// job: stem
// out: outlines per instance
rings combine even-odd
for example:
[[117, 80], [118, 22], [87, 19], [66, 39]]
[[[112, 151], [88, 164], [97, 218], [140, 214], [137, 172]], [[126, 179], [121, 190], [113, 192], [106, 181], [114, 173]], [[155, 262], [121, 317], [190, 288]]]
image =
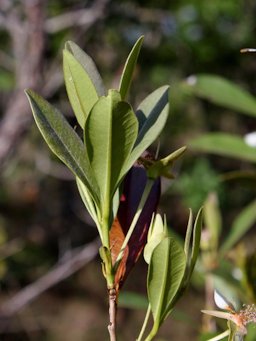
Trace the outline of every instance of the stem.
[[117, 298], [116, 294], [116, 290], [114, 288], [109, 290], [109, 323], [108, 328], [110, 339], [110, 341], [116, 341], [116, 319], [117, 307], [116, 298]]
[[154, 324], [154, 325], [151, 331], [147, 337], [146, 337], [145, 341], [150, 341], [154, 338], [158, 331], [159, 327], [159, 325]]
[[131, 224], [127, 233], [125, 239], [123, 243], [120, 251], [116, 259], [115, 265], [118, 265], [119, 261], [122, 259], [124, 251], [135, 228], [141, 213], [152, 188], [154, 183], [154, 180], [152, 179], [148, 179], [143, 193], [137, 209], [136, 214], [135, 214]]
[[146, 327], [148, 322], [151, 310], [150, 305], [149, 303], [147, 310], [143, 324], [139, 335], [136, 341], [141, 341], [143, 336], [145, 332]]

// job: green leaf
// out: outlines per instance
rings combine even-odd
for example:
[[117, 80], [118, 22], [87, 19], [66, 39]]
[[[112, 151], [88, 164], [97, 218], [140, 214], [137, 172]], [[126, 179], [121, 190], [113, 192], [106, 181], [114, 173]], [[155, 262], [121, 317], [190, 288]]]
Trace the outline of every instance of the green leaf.
[[202, 228], [203, 212], [203, 208], [200, 208], [200, 209], [197, 214], [194, 225], [193, 231], [192, 248], [191, 253], [190, 272], [189, 278], [190, 278], [194, 269], [198, 256], [200, 247], [201, 233]]
[[189, 209], [189, 217], [187, 227], [185, 240], [184, 245], [184, 252], [186, 256], [187, 260], [187, 263], [190, 263], [190, 247], [192, 234], [193, 228], [193, 214], [191, 209]]
[[173, 180], [174, 176], [169, 169], [173, 165], [174, 161], [175, 161], [181, 157], [187, 149], [185, 145], [177, 150], [167, 156], [166, 157], [152, 162], [152, 165], [149, 166], [147, 170], [147, 174], [148, 178], [155, 179], [156, 179], [162, 176]]
[[165, 238], [156, 247], [152, 255], [149, 267], [147, 283], [149, 301], [153, 315], [154, 321], [154, 330], [158, 329], [161, 324], [170, 313], [173, 308], [173, 302], [182, 282], [186, 265], [186, 261], [184, 251], [178, 242], [173, 238]]
[[221, 213], [219, 207], [218, 198], [216, 194], [217, 193], [209, 193], [209, 194], [204, 204], [204, 219], [207, 230], [210, 232], [210, 240], [211, 250], [215, 250], [217, 252], [218, 248], [218, 244], [222, 226], [222, 222]]
[[86, 122], [85, 129], [85, 139], [87, 147], [89, 159], [97, 181], [101, 194], [101, 199], [102, 205], [108, 206], [117, 188], [119, 182], [121, 170], [129, 155], [136, 139], [138, 128], [138, 123], [135, 115], [128, 103], [121, 101], [120, 94], [114, 90], [111, 89], [107, 97], [101, 97], [91, 111]]
[[145, 36], [141, 36], [136, 42], [131, 51], [126, 61], [122, 74], [120, 82], [119, 90], [122, 99], [125, 99], [129, 90], [132, 79], [133, 74], [135, 69], [138, 57], [144, 37]]
[[67, 166], [87, 187], [97, 203], [98, 197], [98, 188], [95, 182], [85, 150], [85, 148], [81, 140], [76, 133], [71, 127], [61, 113], [40, 96], [31, 90], [25, 90], [30, 103], [35, 120], [40, 131], [51, 150], [64, 162]]
[[105, 95], [106, 91], [101, 77], [94, 62], [91, 57], [84, 52], [78, 45], [71, 41], [67, 41], [65, 45], [65, 49], [69, 51], [82, 66], [90, 78], [97, 92], [98, 96], [99, 97]]
[[201, 74], [203, 75], [198, 75], [189, 77], [187, 82], [184, 86], [186, 90], [190, 93], [197, 96], [207, 99], [212, 102], [219, 105], [235, 110], [239, 111], [241, 113], [256, 117], [256, 99], [251, 95], [243, 89], [231, 82], [221, 77], [213, 75], [205, 75]]
[[124, 174], [150, 145], [154, 142], [161, 132], [165, 125], [169, 112], [169, 99], [168, 95], [169, 91], [169, 86], [163, 86], [156, 90], [148, 96], [143, 101], [138, 108], [136, 115], [139, 121], [139, 133], [134, 147], [127, 163], [122, 172]]
[[252, 162], [256, 162], [256, 149], [247, 145], [241, 137], [233, 135], [222, 133], [210, 133], [201, 136], [192, 140], [189, 146], [195, 150], [231, 157]]
[[97, 206], [92, 198], [88, 189], [81, 180], [77, 177], [76, 176], [76, 181], [80, 196], [88, 212], [94, 221], [98, 229], [100, 237], [102, 240], [102, 236], [100, 224], [100, 220], [98, 217]]
[[63, 50], [63, 67], [65, 83], [68, 96], [78, 122], [82, 129], [84, 129], [85, 122], [88, 115], [93, 106], [97, 101], [99, 97], [98, 96], [97, 91], [90, 77], [84, 69], [83, 67], [76, 59], [68, 50]]
[[145, 262], [149, 264], [151, 256], [155, 248], [161, 241], [167, 237], [168, 237], [168, 229], [165, 216], [164, 221], [159, 213], [158, 213], [152, 217], [152, 219], [148, 232], [147, 240], [147, 244], [145, 245], [143, 253]]
[[254, 201], [244, 208], [236, 218], [231, 227], [231, 229], [228, 236], [221, 247], [220, 251], [222, 254], [225, 253], [233, 247], [241, 238], [253, 225], [256, 221], [256, 200], [254, 200]]

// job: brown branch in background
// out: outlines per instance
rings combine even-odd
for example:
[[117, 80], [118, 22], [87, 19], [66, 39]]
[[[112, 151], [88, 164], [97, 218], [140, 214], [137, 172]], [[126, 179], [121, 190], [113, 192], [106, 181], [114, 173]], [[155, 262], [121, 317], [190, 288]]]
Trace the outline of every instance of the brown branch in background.
[[[45, 83], [42, 76], [42, 70], [47, 70], [49, 65], [45, 65], [44, 55], [45, 33], [54, 33], [65, 28], [69, 28], [73, 26], [81, 25], [82, 33], [106, 15], [106, 6], [110, 0], [95, 0], [91, 8], [77, 11], [73, 11], [48, 19], [45, 18], [45, 9], [47, 4], [47, 0], [25, 0], [15, 7], [15, 5], [9, 6], [10, 2], [6, 0], [6, 7], [1, 4], [0, 11], [0, 26], [8, 31], [12, 41], [15, 67], [15, 72], [16, 86], [0, 122], [0, 168], [3, 167], [7, 160], [14, 151], [23, 136], [29, 128], [32, 121], [32, 116], [24, 91], [25, 88], [32, 88], [36, 91], [40, 89], [42, 95], [47, 97], [59, 87], [63, 80], [59, 75], [59, 64], [51, 74], [51, 78], [49, 82]], [[12, 65], [9, 62], [8, 68]], [[57, 64], [53, 62], [54, 67]], [[6, 55], [2, 55], [2, 58]]]
[[6, 318], [10, 317], [19, 311], [34, 300], [41, 294], [53, 286], [67, 278], [76, 272], [96, 257], [100, 244], [99, 239], [96, 239], [78, 251], [76, 250], [70, 251], [68, 259], [64, 259], [62, 263], [57, 265], [51, 270], [43, 276], [36, 281], [26, 287], [16, 294], [10, 299], [1, 305], [0, 310], [0, 318]]
[[[24, 95], [24, 88], [29, 87], [36, 89], [40, 87], [42, 80], [41, 73], [44, 45], [44, 8], [46, 4], [45, 0], [27, 0], [23, 1], [24, 13], [18, 12], [15, 7], [7, 12], [5, 20], [6, 28], [10, 35], [12, 41], [15, 64], [15, 69], [16, 87], [10, 99], [0, 124], [0, 165], [3, 166], [7, 158], [19, 143], [20, 139], [26, 131], [32, 119], [28, 107], [27, 100]], [[25, 19], [21, 19], [21, 14], [24, 14]]]

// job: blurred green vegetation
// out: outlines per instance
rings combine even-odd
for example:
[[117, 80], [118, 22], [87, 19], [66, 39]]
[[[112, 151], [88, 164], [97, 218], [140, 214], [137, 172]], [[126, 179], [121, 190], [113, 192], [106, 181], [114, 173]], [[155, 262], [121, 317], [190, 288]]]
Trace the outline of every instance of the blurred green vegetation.
[[[129, 101], [135, 104], [156, 87], [166, 84], [171, 84], [171, 111], [167, 126], [160, 142], [160, 156], [183, 145], [190, 145], [194, 138], [210, 132], [224, 132], [242, 136], [256, 129], [255, 117], [234, 114], [233, 107], [212, 104], [205, 98], [201, 99], [183, 90], [184, 81], [189, 76], [202, 73], [222, 76], [254, 95], [256, 86], [256, 54], [240, 54], [240, 48], [255, 47], [256, 18], [256, 4], [254, 0], [176, 1], [161, 0], [157, 1], [108, 1], [99, 19], [85, 25], [73, 20], [68, 26], [68, 19], [61, 15], [92, 8], [94, 1], [51, 0], [45, 2], [46, 44], [43, 58], [46, 62], [42, 74], [44, 85], [56, 84], [47, 98], [66, 114], [72, 125], [76, 125], [67, 97], [62, 78], [62, 49], [66, 40], [73, 40], [93, 57], [108, 87], [115, 87], [127, 54], [139, 35], [145, 36]], [[84, 209], [70, 175], [50, 152], [33, 124], [18, 144], [1, 172], [0, 183], [0, 256], [1, 302], [47, 272], [59, 259], [71, 249], [85, 244], [96, 236], [97, 232]], [[106, 338], [107, 304], [98, 260], [42, 296], [13, 320], [9, 328], [0, 328], [0, 338], [4, 340], [93, 340]], [[210, 192], [217, 192], [223, 228], [220, 240], [228, 236], [235, 219], [255, 197], [256, 190], [255, 177], [240, 177], [226, 181], [222, 179], [223, 174], [235, 171], [255, 173], [255, 165], [248, 161], [225, 156], [203, 154], [190, 148], [176, 170], [175, 183], [163, 182], [163, 197], [160, 204], [160, 210], [166, 213], [168, 223], [177, 233], [184, 234], [188, 213], [188, 206], [196, 209], [202, 205]], [[204, 308], [204, 296], [199, 274], [194, 287], [181, 304], [181, 309], [193, 318], [193, 324], [184, 322], [180, 325], [168, 320], [160, 335], [162, 339], [197, 340], [201, 331], [200, 310]], [[14, 60], [13, 41], [4, 21], [0, 19], [0, 121], [4, 120], [8, 102], [15, 100], [15, 86], [18, 76], [14, 65], [22, 66]], [[255, 223], [244, 238], [245, 244], [229, 255], [233, 260], [223, 271], [228, 276], [232, 276], [231, 271], [243, 268], [244, 273], [242, 289], [250, 287], [244, 297], [255, 297]], [[143, 313], [122, 309], [120, 313], [120, 327], [122, 331], [122, 340], [130, 340], [136, 336], [129, 333], [143, 318]], [[139, 268], [127, 283], [127, 290], [139, 289], [139, 293], [145, 294], [144, 282], [145, 270], [140, 262]], [[10, 2], [9, 12], [16, 11], [23, 17], [23, 1], [3, 1], [0, 5], [0, 15], [4, 14]], [[243, 263], [239, 264], [235, 252]]]

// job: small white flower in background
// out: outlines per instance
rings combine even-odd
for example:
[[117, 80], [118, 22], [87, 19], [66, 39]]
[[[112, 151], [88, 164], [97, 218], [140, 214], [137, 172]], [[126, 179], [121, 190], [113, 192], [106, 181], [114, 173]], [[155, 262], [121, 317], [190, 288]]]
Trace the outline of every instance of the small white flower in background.
[[244, 140], [246, 144], [252, 147], [256, 147], [256, 132], [253, 132], [249, 133], [244, 136]]
[[194, 75], [190, 75], [192, 76], [187, 77], [186, 81], [187, 83], [188, 84], [192, 86], [196, 84], [197, 82], [197, 77]]
[[[217, 306], [224, 311], [202, 310], [203, 313], [220, 318], [222, 318], [232, 322], [236, 326], [236, 330], [235, 335], [242, 337], [247, 334], [247, 329], [246, 327], [248, 323], [256, 323], [256, 308], [255, 304], [248, 305], [244, 305], [242, 309], [237, 312], [231, 303], [224, 297], [216, 291], [214, 293], [214, 299]], [[230, 334], [232, 332], [229, 330], [207, 341], [216, 341], [221, 339]], [[240, 339], [243, 340], [243, 338]]]

